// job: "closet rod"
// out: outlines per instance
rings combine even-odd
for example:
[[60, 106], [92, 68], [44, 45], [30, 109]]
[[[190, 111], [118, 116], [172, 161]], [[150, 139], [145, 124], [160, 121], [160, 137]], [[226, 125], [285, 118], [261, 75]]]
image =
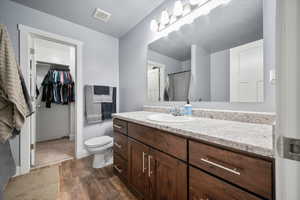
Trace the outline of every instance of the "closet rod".
[[41, 61], [37, 61], [37, 64], [41, 64], [55, 66], [59, 66], [69, 68], [69, 65], [58, 64], [54, 63], [45, 62]]

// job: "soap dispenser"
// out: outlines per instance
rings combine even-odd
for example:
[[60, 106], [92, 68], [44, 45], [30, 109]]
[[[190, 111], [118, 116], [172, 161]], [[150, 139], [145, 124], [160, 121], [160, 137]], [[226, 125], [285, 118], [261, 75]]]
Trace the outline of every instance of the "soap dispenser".
[[192, 116], [192, 104], [191, 106], [190, 102], [188, 98], [187, 101], [186, 105], [184, 105], [185, 115], [190, 116]]

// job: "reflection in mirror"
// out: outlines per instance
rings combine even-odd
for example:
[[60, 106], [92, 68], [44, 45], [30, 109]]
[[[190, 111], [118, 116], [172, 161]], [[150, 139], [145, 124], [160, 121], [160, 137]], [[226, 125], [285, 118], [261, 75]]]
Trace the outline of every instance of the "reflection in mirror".
[[169, 34], [168, 36], [155, 41], [148, 46], [147, 79], [148, 101], [185, 101], [189, 98], [192, 102], [207, 101], [236, 102], [264, 102], [264, 75], [263, 52], [263, 0], [232, 0], [229, 4], [216, 8], [209, 14], [195, 19], [194, 23], [182, 26], [180, 30]]
[[[191, 70], [191, 66], [190, 53], [191, 55], [190, 47], [177, 43], [172, 43], [172, 39], [164, 38], [159, 43], [155, 43], [149, 46], [148, 55], [148, 99], [152, 101], [158, 101], [162, 100], [167, 101], [184, 101], [188, 98], [190, 83]], [[181, 51], [176, 51], [179, 47]], [[173, 48], [176, 50], [172, 52], [171, 52]], [[173, 46], [177, 44], [177, 47]], [[168, 47], [165, 49], [163, 48]]]

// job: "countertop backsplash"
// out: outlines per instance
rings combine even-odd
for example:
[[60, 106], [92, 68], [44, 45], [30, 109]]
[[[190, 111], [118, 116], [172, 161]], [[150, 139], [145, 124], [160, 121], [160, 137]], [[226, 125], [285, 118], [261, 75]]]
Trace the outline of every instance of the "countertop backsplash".
[[[214, 119], [225, 120], [242, 122], [259, 124], [263, 124], [272, 125], [275, 123], [276, 119], [276, 115], [275, 113], [263, 112], [255, 112], [243, 111], [223, 110], [211, 109], [193, 108], [193, 116]], [[168, 113], [170, 111], [171, 107], [167, 106], [150, 106], [146, 105], [142, 107], [144, 111]]]

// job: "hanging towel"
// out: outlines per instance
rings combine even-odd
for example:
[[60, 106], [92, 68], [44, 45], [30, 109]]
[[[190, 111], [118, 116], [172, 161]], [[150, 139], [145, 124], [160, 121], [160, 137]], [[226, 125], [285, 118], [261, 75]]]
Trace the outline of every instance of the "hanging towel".
[[86, 120], [88, 124], [99, 123], [102, 121], [101, 104], [100, 102], [94, 102], [94, 87], [91, 85], [86, 85], [85, 88], [85, 108]]
[[0, 25], [0, 142], [4, 142], [12, 137], [12, 133], [19, 133], [25, 121], [26, 116], [31, 112], [28, 106], [31, 103], [27, 102], [26, 104], [26, 99], [24, 95], [21, 78], [21, 71], [16, 61], [12, 46], [10, 41], [6, 27], [4, 25]]
[[97, 95], [109, 95], [110, 94], [110, 90], [108, 89], [111, 89], [107, 86], [94, 86], [94, 94]]
[[100, 103], [104, 102], [108, 103], [112, 103], [113, 88], [108, 86], [95, 86], [93, 87], [94, 93], [92, 94], [94, 94], [93, 98], [95, 103], [97, 102]]
[[[108, 114], [109, 115], [111, 116], [112, 108], [113, 108], [111, 104], [113, 104], [113, 97], [114, 89], [113, 87], [105, 86], [100, 86], [86, 85], [85, 88], [85, 95], [86, 115], [86, 119], [88, 124], [98, 123], [102, 122], [102, 120], [107, 118]], [[105, 117], [102, 115], [105, 114]], [[104, 108], [104, 110], [101, 109]]]
[[116, 92], [116, 87], [114, 87], [113, 90], [113, 95], [112, 102], [110, 103], [105, 102], [101, 103], [102, 119], [103, 120], [111, 119], [112, 118], [112, 114], [115, 113], [116, 113], [116, 96], [117, 90]]

